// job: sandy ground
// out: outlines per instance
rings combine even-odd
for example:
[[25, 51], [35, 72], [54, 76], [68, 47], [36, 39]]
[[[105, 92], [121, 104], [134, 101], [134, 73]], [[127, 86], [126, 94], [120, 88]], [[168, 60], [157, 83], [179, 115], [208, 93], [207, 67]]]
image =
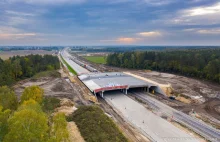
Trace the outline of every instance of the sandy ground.
[[70, 142], [85, 142], [85, 141], [81, 135], [75, 123], [73, 122], [68, 122], [67, 127], [67, 128], [69, 132], [69, 136]]
[[204, 102], [196, 103], [192, 103], [188, 105], [180, 105], [176, 107], [177, 109], [181, 110], [186, 113], [188, 113], [193, 109], [194, 109], [196, 113], [203, 115], [207, 115], [207, 118], [210, 114], [211, 115], [210, 119], [212, 120], [214, 118], [220, 120], [220, 114], [218, 110], [218, 108], [220, 105], [220, 86], [216, 84], [204, 81], [194, 79], [177, 75], [170, 74], [166, 73], [151, 72], [135, 71], [135, 73], [155, 81], [163, 83], [170, 83], [174, 89], [175, 92], [179, 94], [185, 94], [189, 96], [203, 96]]
[[81, 99], [78, 95], [80, 94], [78, 88], [75, 87], [77, 86], [71, 85], [68, 79], [69, 78], [59, 78], [47, 77], [43, 77], [36, 80], [34, 79], [29, 79], [23, 80], [19, 82], [14, 86], [14, 90], [19, 99], [22, 94], [22, 93], [26, 86], [27, 87], [34, 85], [37, 85], [44, 89], [44, 95], [46, 96], [50, 96], [55, 97], [60, 99], [64, 98], [69, 99], [73, 101], [75, 106], [82, 105], [83, 103]]
[[38, 54], [43, 55], [48, 54], [50, 55], [56, 52], [54, 51], [39, 50], [18, 50], [14, 51], [4, 51], [0, 52], [0, 58], [4, 60], [9, 58], [10, 57], [19, 55], [17, 56], [23, 56], [33, 54]]

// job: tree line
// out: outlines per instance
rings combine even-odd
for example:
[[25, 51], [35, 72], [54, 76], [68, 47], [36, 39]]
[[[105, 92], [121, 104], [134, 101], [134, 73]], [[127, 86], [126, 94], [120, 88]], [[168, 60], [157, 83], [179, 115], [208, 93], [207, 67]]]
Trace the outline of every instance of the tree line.
[[10, 58], [7, 60], [2, 60], [0, 57], [0, 86], [7, 85], [11, 85], [17, 81], [23, 79], [31, 77], [38, 73], [42, 71], [55, 70], [60, 68], [60, 65], [59, 60], [57, 56], [47, 55], [41, 56], [43, 55], [30, 55], [26, 56], [14, 56]]
[[119, 53], [115, 53], [108, 55], [107, 60], [107, 64], [113, 66], [126, 68], [137, 69], [145, 69], [158, 71], [178, 74], [191, 77], [197, 77], [197, 78], [210, 80], [215, 82], [220, 83], [220, 49], [216, 48], [218, 49], [206, 49], [202, 50], [202, 49], [187, 50], [165, 51], [139, 51]]
[[[0, 141], [3, 142], [22, 142], [20, 141], [27, 142], [69, 142], [69, 134], [67, 128], [67, 122], [64, 113], [57, 113], [53, 115], [47, 113], [48, 108], [44, 111], [45, 106], [51, 105], [46, 102], [50, 102], [47, 98], [43, 96], [44, 92], [40, 87], [36, 86], [32, 86], [25, 88], [22, 94], [20, 102], [18, 101], [17, 97], [13, 91], [9, 88], [5, 86], [0, 87]], [[57, 106], [57, 104], [53, 106]]]

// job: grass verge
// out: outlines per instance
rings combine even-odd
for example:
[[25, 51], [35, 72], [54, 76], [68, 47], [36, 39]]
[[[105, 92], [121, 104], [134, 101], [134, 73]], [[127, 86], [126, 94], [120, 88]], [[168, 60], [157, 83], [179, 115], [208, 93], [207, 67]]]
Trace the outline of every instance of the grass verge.
[[106, 64], [106, 57], [104, 56], [86, 56], [82, 57], [89, 61], [95, 63], [102, 64]]
[[70, 72], [76, 75], [77, 75], [76, 71], [64, 60], [62, 56], [60, 56], [62, 60], [67, 67]]
[[98, 106], [81, 106], [69, 117], [68, 118], [69, 121], [74, 121], [79, 129], [81, 134], [85, 140], [87, 142], [126, 142], [128, 141], [120, 131], [113, 121], [106, 115], [104, 113]]

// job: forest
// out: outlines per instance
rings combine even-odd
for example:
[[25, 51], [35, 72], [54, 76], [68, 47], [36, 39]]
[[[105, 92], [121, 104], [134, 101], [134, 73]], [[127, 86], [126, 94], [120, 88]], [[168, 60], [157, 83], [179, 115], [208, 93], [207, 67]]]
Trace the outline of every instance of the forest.
[[16, 56], [12, 57], [7, 60], [2, 60], [0, 57], [0, 86], [6, 85], [10, 86], [11, 85], [17, 81], [34, 76], [35, 74], [40, 72], [43, 71], [55, 70], [60, 68], [60, 65], [58, 57], [50, 55], [43, 55], [45, 56], [37, 55], [29, 55], [27, 56]]
[[215, 82], [220, 83], [220, 48], [215, 48], [217, 49], [200, 49], [186, 50], [164, 51], [137, 51], [131, 52], [117, 53], [109, 54], [107, 58], [107, 64], [111, 66], [134, 69], [144, 69], [165, 72], [178, 74], [186, 76], [198, 78]]
[[60, 113], [52, 114], [54, 112], [55, 108], [59, 106], [59, 99], [47, 97], [44, 96], [44, 90], [37, 86], [32, 86], [25, 88], [23, 92], [19, 101], [16, 95], [13, 90], [6, 86], [2, 86], [0, 89], [0, 142], [69, 142], [69, 133], [67, 129], [67, 122], [64, 114]]

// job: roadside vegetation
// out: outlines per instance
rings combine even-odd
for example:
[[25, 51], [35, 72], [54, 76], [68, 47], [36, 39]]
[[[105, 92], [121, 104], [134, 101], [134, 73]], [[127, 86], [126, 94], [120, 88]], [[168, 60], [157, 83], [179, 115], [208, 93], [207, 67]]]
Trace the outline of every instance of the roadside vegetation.
[[[51, 113], [45, 113], [47, 112], [51, 112], [51, 110], [59, 106], [59, 102], [55, 99], [47, 98], [44, 97], [44, 91], [40, 87], [36, 86], [31, 86], [26, 88], [23, 92], [21, 97], [21, 101], [18, 101], [17, 98], [12, 90], [5, 86], [0, 87], [0, 141], [5, 142], [13, 142], [22, 141], [26, 142], [30, 141], [43, 142], [69, 142], [69, 134], [67, 130], [67, 122], [64, 114], [60, 113], [57, 113], [51, 117]], [[9, 96], [6, 99], [5, 96]]]
[[14, 56], [12, 57], [7, 60], [2, 60], [0, 57], [0, 86], [6, 85], [9, 86], [13, 85], [15, 82], [20, 80], [23, 79], [32, 77], [38, 73], [44, 71], [49, 71], [56, 70], [60, 68], [60, 65], [58, 57], [50, 55], [43, 55], [45, 56], [37, 55], [29, 55], [27, 56]]
[[106, 64], [106, 57], [104, 56], [86, 56], [82, 57], [89, 61], [95, 63], [102, 64]]
[[118, 53], [110, 54], [107, 58], [107, 64], [113, 66], [126, 68], [139, 69], [145, 69], [166, 72], [180, 74], [185, 76], [194, 77], [202, 79], [204, 79], [220, 83], [220, 49], [196, 49], [192, 50], [187, 50], [165, 51], [160, 51], [162, 52], [154, 51], [140, 51], [132, 52]]
[[63, 62], [67, 67], [70, 72], [76, 75], [77, 75], [76, 71], [64, 60], [62, 56], [60, 56]]
[[124, 136], [120, 131], [113, 121], [106, 115], [104, 113], [99, 107], [95, 106], [81, 106], [71, 115], [73, 116], [69, 116], [68, 120], [72, 121], [73, 120], [75, 122], [79, 129], [81, 133], [81, 134], [85, 140], [85, 141], [90, 142], [127, 142], [127, 140]]

